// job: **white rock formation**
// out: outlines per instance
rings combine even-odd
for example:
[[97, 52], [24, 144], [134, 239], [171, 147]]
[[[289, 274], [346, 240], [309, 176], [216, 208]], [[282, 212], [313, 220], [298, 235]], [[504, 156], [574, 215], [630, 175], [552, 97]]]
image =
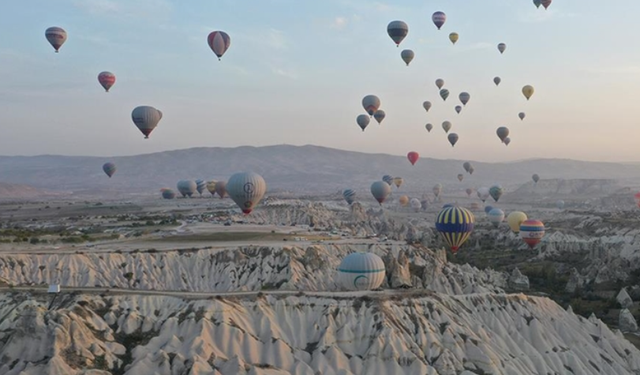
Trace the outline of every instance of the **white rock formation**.
[[616, 298], [617, 302], [621, 305], [623, 309], [627, 309], [631, 307], [633, 305], [633, 301], [629, 295], [626, 290], [626, 288], [622, 288], [618, 294]]
[[636, 320], [632, 314], [629, 310], [625, 308], [620, 311], [619, 320], [619, 329], [623, 332], [627, 333], [628, 332], [635, 332], [638, 330], [638, 326]]
[[529, 280], [527, 276], [523, 275], [517, 267], [515, 267], [511, 275], [508, 280], [508, 284], [510, 289], [516, 291], [525, 291], [529, 290], [530, 285], [529, 284]]

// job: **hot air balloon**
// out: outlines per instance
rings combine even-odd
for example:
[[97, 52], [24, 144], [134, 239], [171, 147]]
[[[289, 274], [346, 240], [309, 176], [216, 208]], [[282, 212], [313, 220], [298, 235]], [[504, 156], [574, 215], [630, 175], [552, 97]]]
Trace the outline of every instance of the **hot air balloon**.
[[489, 205], [485, 206], [484, 210], [485, 214], [489, 215], [487, 214], [495, 207], [493, 207]]
[[383, 181], [375, 181], [371, 186], [370, 190], [375, 199], [377, 200], [380, 205], [384, 202], [391, 193], [391, 189], [389, 184]]
[[455, 32], [453, 32], [449, 34], [449, 38], [453, 45], [454, 43], [454, 46], [459, 39], [459, 34]]
[[227, 182], [223, 181], [217, 181], [216, 183], [215, 190], [219, 197], [222, 199], [227, 195]]
[[413, 151], [407, 154], [407, 157], [411, 164], [413, 165], [417, 162], [419, 158], [419, 154], [417, 152]]
[[432, 103], [429, 101], [424, 101], [423, 103], [423, 107], [427, 113], [428, 111], [429, 113], [430, 108], [432, 107]]
[[386, 113], [382, 110], [380, 109], [376, 111], [373, 116], [376, 121], [380, 124], [384, 119], [386, 117]]
[[415, 198], [412, 198], [409, 203], [412, 209], [413, 209], [417, 212], [418, 211], [422, 208], [422, 205], [419, 199]]
[[453, 148], [457, 142], [459, 138], [459, 136], [455, 133], [451, 133], [448, 135], [448, 139]]
[[393, 182], [396, 187], [396, 188], [400, 188], [400, 187], [403, 183], [404, 182], [403, 178], [399, 177], [394, 177]]
[[369, 124], [370, 122], [370, 118], [368, 115], [362, 114], [358, 116], [357, 115], [356, 121], [358, 125], [362, 130], [364, 132], [366, 128]]
[[508, 146], [509, 145], [511, 141], [510, 137], [506, 137], [503, 142], [504, 142], [505, 146]]
[[433, 129], [433, 125], [431, 123], [427, 123], [425, 126], [426, 130], [429, 132]]
[[463, 92], [459, 94], [459, 99], [462, 104], [466, 106], [470, 99], [470, 94], [466, 92]]
[[388, 35], [394, 42], [398, 46], [408, 34], [408, 25], [402, 21], [397, 20], [389, 23], [387, 29]]
[[499, 127], [496, 132], [497, 136], [500, 138], [503, 143], [504, 141], [504, 140], [509, 134], [509, 129], [505, 127]]
[[352, 291], [363, 291], [376, 289], [381, 286], [385, 279], [385, 266], [383, 261], [378, 255], [371, 253], [365, 253], [355, 252], [346, 256], [341, 262], [338, 268], [338, 280], [344, 289]]
[[386, 182], [390, 187], [393, 183], [393, 177], [389, 175], [385, 175], [382, 177], [382, 181]]
[[459, 247], [468, 239], [474, 228], [475, 217], [472, 212], [464, 208], [463, 207], [452, 207], [444, 208], [438, 215], [436, 219], [436, 229], [442, 236], [446, 243], [450, 246], [451, 250], [454, 254], [458, 251]]
[[636, 204], [640, 209], [640, 192], [634, 195], [634, 199], [636, 203]]
[[566, 203], [562, 200], [558, 200], [556, 203], [556, 207], [560, 210], [562, 210], [564, 208], [565, 204]]
[[493, 198], [495, 202], [498, 202], [499, 198], [502, 196], [503, 192], [503, 188], [499, 185], [494, 185], [489, 189], [489, 193], [492, 198]]
[[489, 220], [496, 228], [500, 226], [498, 225], [503, 221], [505, 217], [505, 212], [498, 208], [493, 208], [487, 215], [487, 216]]
[[409, 201], [409, 197], [406, 195], [404, 195], [400, 197], [399, 200], [400, 205], [404, 207], [404, 206], [408, 205]]
[[174, 199], [176, 195], [174, 191], [170, 189], [163, 189], [161, 192], [163, 198], [166, 199]]
[[116, 167], [114, 163], [108, 162], [103, 165], [103, 171], [107, 174], [110, 179], [112, 176], [116, 171]]
[[67, 34], [65, 30], [59, 27], [48, 27], [45, 32], [45, 37], [55, 50], [56, 53], [58, 53], [60, 48], [65, 42], [67, 38]]
[[533, 2], [537, 9], [538, 8], [539, 8], [541, 4], [541, 0], [533, 0]]
[[207, 41], [209, 46], [218, 58], [220, 61], [222, 56], [223, 56], [230, 46], [230, 38], [228, 34], [222, 31], [212, 31], [208, 36]]
[[109, 92], [109, 89], [115, 84], [116, 78], [114, 74], [110, 72], [106, 71], [102, 71], [104, 72], [99, 73], [98, 78], [100, 85], [104, 88], [106, 92]]
[[468, 196], [469, 197], [470, 197], [474, 190], [471, 188], [467, 188], [465, 191]]
[[458, 173], [457, 178], [461, 183], [463, 181], [464, 177], [464, 175], [463, 174], [459, 174]]
[[551, 5], [552, 1], [553, 0], [541, 0], [540, 3], [544, 6], [545, 10]]
[[497, 47], [500, 53], [503, 54], [506, 49], [506, 44], [504, 43], [499, 43]]
[[459, 115], [462, 109], [462, 106], [458, 105], [456, 106], [455, 107], [454, 109]]
[[438, 89], [442, 89], [442, 87], [443, 87], [445, 83], [443, 79], [439, 78], [440, 79], [436, 79], [435, 83], [438, 88]]
[[522, 92], [528, 101], [534, 93], [535, 92], [534, 88], [530, 85], [527, 85], [522, 88]]
[[524, 112], [520, 112], [518, 115], [518, 118], [519, 116], [520, 120], [525, 120], [523, 119], [527, 116], [526, 115]]
[[507, 217], [507, 222], [510, 228], [513, 232], [517, 234], [520, 230], [520, 226], [523, 222], [527, 220], [527, 215], [524, 213], [520, 211], [515, 211], [510, 213]]
[[379, 109], [380, 105], [380, 100], [377, 96], [373, 95], [368, 95], [364, 97], [362, 101], [362, 105], [366, 112], [371, 116], [373, 116], [375, 112]]
[[477, 189], [477, 193], [478, 197], [482, 200], [483, 204], [490, 195], [489, 188], [484, 187], [480, 187], [482, 188]]
[[354, 190], [350, 189], [347, 189], [343, 191], [343, 197], [348, 204], [351, 205], [355, 200], [356, 194]]
[[446, 203], [448, 204], [444, 204], [442, 208], [444, 209], [454, 207], [455, 205], [451, 203]]
[[470, 166], [469, 169], [469, 174], [470, 174], [472, 175], [474, 171], [475, 170], [473, 166]]
[[196, 182], [196, 189], [200, 196], [202, 196], [202, 194], [206, 189], [206, 181], [205, 181], [201, 179], [198, 179], [194, 182]]
[[245, 215], [250, 214], [266, 193], [267, 187], [266, 183], [260, 175], [254, 172], [244, 172], [240, 173], [236, 173], [231, 176], [226, 184], [226, 189], [231, 199], [235, 202]]
[[494, 77], [493, 81], [496, 86], [500, 86], [499, 85], [501, 82], [501, 78], [497, 76], [495, 77]]
[[436, 198], [438, 198], [442, 191], [442, 185], [440, 184], [436, 184], [432, 189], [433, 192]]
[[441, 89], [440, 91], [440, 95], [444, 102], [447, 99], [450, 93], [449, 94], [449, 90], [445, 89]]
[[132, 119], [134, 123], [138, 128], [145, 136], [145, 139], [148, 139], [150, 134], [157, 126], [159, 122], [162, 118], [162, 112], [150, 106], [137, 106], [132, 112]]
[[409, 66], [410, 62], [414, 59], [415, 55], [415, 54], [412, 50], [406, 49], [401, 52], [401, 56], [402, 60], [406, 63], [406, 66]]
[[177, 188], [180, 194], [184, 197], [191, 197], [197, 190], [197, 186], [195, 182], [196, 181], [186, 180], [180, 180], [177, 184]]
[[464, 170], [467, 172], [469, 172], [471, 165], [471, 163], [469, 162], [464, 162], [463, 165]]
[[442, 127], [446, 134], [447, 133], [448, 133], [452, 126], [451, 122], [447, 121], [445, 121], [442, 123]]
[[538, 182], [540, 178], [538, 174], [533, 174], [532, 177], [533, 182], [534, 180], [534, 184], [538, 184], [536, 183]]
[[434, 23], [439, 31], [446, 21], [446, 15], [444, 12], [438, 11], [434, 13], [433, 12], [432, 19], [433, 23]]
[[217, 181], [213, 180], [206, 182], [206, 188], [209, 193], [213, 196], [216, 192], [216, 187]]
[[524, 221], [520, 226], [520, 236], [524, 241], [532, 249], [539, 243], [540, 243], [545, 233], [545, 229], [544, 225], [541, 221], [537, 220], [530, 219]]

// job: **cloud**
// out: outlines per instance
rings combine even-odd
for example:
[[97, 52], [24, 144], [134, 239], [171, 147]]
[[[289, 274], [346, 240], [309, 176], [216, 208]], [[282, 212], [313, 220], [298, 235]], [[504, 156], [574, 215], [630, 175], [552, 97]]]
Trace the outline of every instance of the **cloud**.
[[298, 74], [290, 70], [289, 70], [282, 68], [276, 67], [272, 67], [272, 72], [277, 75], [285, 77], [292, 79], [298, 79]]
[[343, 17], [335, 17], [330, 26], [330, 28], [340, 30], [344, 29], [347, 26], [348, 22], [347, 18]]

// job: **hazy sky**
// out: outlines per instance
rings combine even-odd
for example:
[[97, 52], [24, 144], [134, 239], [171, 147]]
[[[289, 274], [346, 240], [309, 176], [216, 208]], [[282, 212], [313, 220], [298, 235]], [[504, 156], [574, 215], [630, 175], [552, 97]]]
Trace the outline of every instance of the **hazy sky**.
[[[0, 121], [3, 130], [0, 142], [1, 155], [65, 154], [70, 155], [126, 155], [192, 147], [287, 144], [314, 144], [358, 151], [403, 154], [417, 150], [422, 156], [493, 161], [541, 157], [556, 157], [591, 160], [640, 161], [637, 91], [640, 87], [640, 50], [634, 47], [634, 37], [640, 33], [640, 1], [555, 0], [548, 10], [536, 9], [530, 0], [451, 0], [411, 1], [328, 0], [318, 1], [284, 0], [5, 0], [0, 7], [0, 22], [7, 33], [0, 47]], [[131, 110], [138, 105], [155, 105], [165, 116], [147, 141], [131, 122]], [[381, 127], [373, 121], [362, 134], [354, 118], [363, 112], [360, 99], [370, 92], [379, 96], [387, 116]], [[219, 63], [205, 41], [209, 32], [222, 29], [231, 36], [231, 47]], [[69, 38], [58, 55], [44, 38], [44, 30], [51, 25], [66, 28]], [[387, 35], [385, 26], [396, 18], [409, 23], [409, 34], [398, 49]], [[95, 78], [102, 69], [114, 72], [118, 79], [110, 93], [105, 93]], [[461, 138], [454, 149], [450, 146], [440, 124], [447, 119]], [[472, 99], [460, 116], [453, 111], [460, 91], [469, 91]], [[443, 103], [433, 81], [441, 76], [453, 95]], [[500, 126], [510, 127], [512, 143], [507, 147], [501, 144], [494, 131]], [[432, 12], [444, 10], [449, 18], [440, 32], [431, 22]], [[409, 68], [399, 58], [402, 48], [414, 49], [416, 57]], [[537, 88], [534, 97], [528, 103], [519, 90], [527, 83]], [[424, 99], [435, 103], [429, 115], [421, 108]], [[447, 38], [453, 30], [461, 35], [454, 47]], [[507, 43], [507, 51], [501, 56], [495, 47], [500, 42]], [[492, 78], [501, 75], [503, 83], [495, 88]], [[423, 127], [429, 121], [436, 127], [430, 134]], [[528, 115], [523, 123], [516, 116], [521, 110]]]

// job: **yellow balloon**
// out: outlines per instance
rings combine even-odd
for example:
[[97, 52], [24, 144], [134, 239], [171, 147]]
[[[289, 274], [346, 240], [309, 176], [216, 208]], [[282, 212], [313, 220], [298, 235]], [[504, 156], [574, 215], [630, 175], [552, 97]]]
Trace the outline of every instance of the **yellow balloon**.
[[403, 207], [407, 205], [409, 202], [409, 197], [405, 195], [404, 195], [399, 198], [399, 202]]
[[209, 180], [206, 184], [206, 189], [213, 195], [215, 192], [216, 185], [216, 181], [214, 180], [210, 181]]
[[534, 93], [534, 91], [535, 91], [533, 87], [529, 85], [527, 85], [522, 88], [522, 92], [528, 101], [530, 98]]
[[395, 177], [393, 180], [393, 182], [398, 189], [404, 182], [403, 178], [399, 177]]
[[507, 222], [511, 230], [515, 233], [519, 233], [521, 224], [528, 219], [527, 215], [524, 213], [520, 211], [514, 211], [509, 214], [507, 218]]
[[455, 32], [451, 32], [449, 36], [450, 41], [454, 44], [458, 41], [459, 37], [459, 34]]

